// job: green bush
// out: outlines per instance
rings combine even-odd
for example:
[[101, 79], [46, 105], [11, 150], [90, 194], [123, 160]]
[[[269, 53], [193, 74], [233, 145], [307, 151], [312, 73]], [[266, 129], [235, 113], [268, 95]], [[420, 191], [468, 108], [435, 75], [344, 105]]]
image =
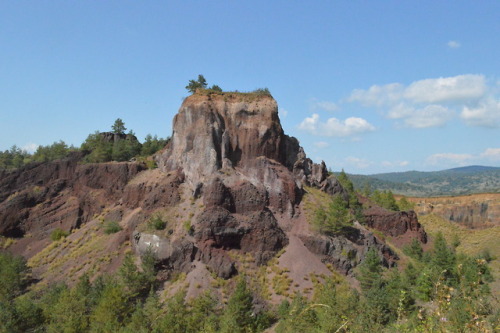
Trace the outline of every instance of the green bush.
[[153, 216], [152, 216], [149, 221], [149, 226], [154, 229], [157, 230], [163, 230], [166, 228], [167, 224], [167, 222], [163, 221], [162, 217], [158, 214]]
[[104, 232], [109, 235], [110, 234], [112, 234], [121, 231], [122, 229], [118, 222], [114, 221], [106, 221], [104, 225]]
[[68, 236], [69, 234], [69, 233], [59, 228], [57, 228], [52, 232], [50, 237], [52, 241], [56, 241], [60, 240], [60, 239]]

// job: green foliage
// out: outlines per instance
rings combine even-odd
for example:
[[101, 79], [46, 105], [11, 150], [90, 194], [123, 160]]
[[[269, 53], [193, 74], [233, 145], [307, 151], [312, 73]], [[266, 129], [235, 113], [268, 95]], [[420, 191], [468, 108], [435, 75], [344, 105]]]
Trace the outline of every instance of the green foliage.
[[412, 210], [415, 208], [415, 204], [409, 201], [408, 201], [406, 197], [403, 197], [397, 202], [398, 210], [403, 211], [407, 211]]
[[237, 282], [236, 288], [229, 300], [221, 318], [221, 332], [226, 333], [242, 333], [250, 331], [250, 332], [255, 331], [256, 327], [255, 316], [253, 312], [253, 297], [251, 291], [247, 288], [247, 284], [244, 277], [240, 277]]
[[352, 225], [352, 217], [349, 211], [348, 207], [348, 203], [339, 195], [334, 195], [331, 201], [328, 205], [326, 209], [320, 206], [316, 209], [315, 214], [313, 220], [313, 224], [318, 231], [325, 234], [334, 235], [342, 232], [344, 228]]
[[57, 241], [68, 236], [69, 234], [69, 233], [59, 228], [57, 228], [51, 233], [50, 237], [52, 241]]
[[122, 229], [118, 222], [116, 221], [105, 221], [103, 227], [105, 234], [112, 234], [121, 231]]
[[378, 205], [386, 209], [394, 211], [398, 211], [399, 210], [399, 206], [397, 204], [393, 194], [391, 191], [382, 191], [374, 190], [370, 198]]
[[160, 214], [156, 214], [152, 216], [151, 216], [148, 222], [148, 226], [152, 229], [157, 230], [163, 230], [166, 228], [167, 224], [167, 222], [163, 220], [162, 216]]
[[185, 87], [189, 92], [194, 93], [195, 93], [197, 89], [204, 89], [207, 87], [207, 83], [206, 80], [203, 75], [199, 74], [197, 80], [190, 80], [188, 85]]
[[81, 146], [81, 150], [89, 153], [84, 160], [90, 163], [98, 163], [111, 161], [112, 157], [113, 149], [113, 143], [111, 142], [105, 141], [103, 137], [97, 130], [95, 133], [89, 135], [85, 141]]
[[31, 161], [31, 155], [25, 150], [23, 150], [15, 145], [8, 150], [3, 151], [5, 152], [0, 152], [0, 169], [14, 169], [19, 168], [23, 166]]
[[266, 87], [264, 88], [259, 88], [252, 91], [253, 94], [264, 96], [271, 96], [271, 94], [268, 88]]
[[145, 138], [145, 140], [143, 144], [142, 143], [141, 153], [139, 153], [143, 156], [149, 156], [154, 154], [158, 151], [165, 147], [166, 143], [168, 142], [168, 138], [166, 139], [158, 138], [157, 135], [153, 136], [149, 133]]
[[110, 333], [117, 332], [125, 324], [131, 309], [128, 296], [123, 288], [119, 285], [109, 283], [106, 284], [101, 296], [97, 305], [93, 310], [90, 318], [91, 326], [90, 332], [103, 332]]
[[380, 282], [381, 278], [382, 268], [381, 261], [376, 250], [374, 248], [370, 248], [366, 254], [365, 258], [358, 268], [358, 272], [357, 277], [360, 282], [362, 289], [366, 291], [372, 288], [376, 284]]
[[121, 118], [117, 118], [111, 128], [113, 133], [118, 134], [125, 134], [126, 128], [124, 123], [122, 119]]
[[13, 255], [7, 252], [0, 252], [0, 302], [6, 302], [10, 301], [20, 294], [26, 286], [29, 275], [29, 271], [24, 258]]
[[222, 88], [221, 88], [217, 85], [213, 84], [215, 85], [212, 85], [209, 89], [214, 91], [217, 92], [221, 92], [223, 91]]
[[403, 247], [403, 252], [407, 255], [417, 260], [421, 260], [423, 256], [423, 250], [422, 246], [420, 242], [417, 238], [413, 238], [410, 244]]
[[38, 146], [37, 149], [33, 155], [32, 161], [39, 162], [46, 162], [64, 158], [64, 157], [69, 156], [67, 155], [76, 148], [72, 147], [68, 147], [64, 141], [60, 140], [59, 142], [55, 142], [51, 145], [43, 146]]

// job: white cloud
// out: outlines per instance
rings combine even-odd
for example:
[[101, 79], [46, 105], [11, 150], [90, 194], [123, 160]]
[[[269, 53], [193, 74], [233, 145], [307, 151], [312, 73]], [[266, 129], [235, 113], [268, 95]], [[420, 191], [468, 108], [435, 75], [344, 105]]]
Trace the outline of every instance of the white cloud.
[[330, 118], [324, 123], [319, 121], [319, 114], [313, 114], [312, 116], [304, 119], [298, 127], [299, 129], [307, 131], [313, 135], [339, 137], [345, 137], [363, 133], [375, 130], [375, 127], [368, 122], [364, 118], [350, 117], [343, 121], [336, 118]]
[[403, 85], [396, 83], [391, 84], [383, 85], [382, 86], [376, 85], [371, 86], [368, 90], [357, 89], [352, 92], [350, 97], [347, 100], [350, 102], [358, 102], [365, 106], [380, 106], [384, 105], [391, 104], [400, 100], [402, 96], [404, 89]]
[[453, 111], [440, 105], [429, 105], [419, 109], [412, 106], [401, 103], [390, 109], [386, 116], [391, 119], [402, 119], [405, 126], [416, 128], [436, 127], [445, 125], [454, 115]]
[[37, 149], [39, 145], [34, 143], [28, 143], [21, 147], [21, 149], [26, 151], [30, 153], [34, 153]]
[[484, 152], [480, 154], [481, 157], [487, 160], [494, 161], [500, 161], [500, 148], [489, 148], [484, 151]]
[[428, 157], [426, 161], [428, 164], [433, 165], [445, 164], [450, 162], [454, 164], [463, 165], [470, 163], [470, 161], [474, 159], [474, 155], [468, 154], [443, 153], [437, 153], [439, 154], [434, 154]]
[[414, 82], [405, 89], [404, 96], [407, 99], [419, 103], [434, 103], [447, 102], [468, 101], [472, 99], [480, 99], [486, 92], [486, 87], [484, 75], [478, 75], [468, 74], [452, 77], [431, 79], [427, 79]]
[[331, 145], [327, 142], [321, 141], [320, 142], [316, 142], [312, 144], [317, 148], [321, 149], [329, 147]]
[[383, 161], [382, 164], [382, 166], [389, 167], [404, 167], [409, 165], [409, 162], [407, 161], [392, 161], [394, 162], [388, 161]]
[[426, 163], [430, 165], [440, 165], [443, 167], [450, 167], [477, 164], [482, 165], [480, 164], [486, 165], [491, 164], [489, 163], [500, 161], [500, 148], [488, 148], [481, 152], [477, 154], [443, 153], [433, 154], [426, 159]]
[[453, 48], [453, 49], [461, 47], [461, 44], [457, 41], [451, 40], [449, 41], [448, 41], [447, 45], [449, 48]]
[[318, 114], [314, 114], [310, 117], [307, 117], [300, 123], [298, 127], [300, 130], [304, 130], [310, 132], [315, 132], [317, 129], [319, 119], [319, 115]]
[[354, 156], [350, 156], [344, 159], [347, 165], [355, 167], [359, 169], [363, 169], [367, 168], [373, 164], [372, 162], [362, 158], [352, 157]]
[[432, 78], [415, 81], [406, 87], [398, 82], [385, 85], [374, 85], [366, 90], [357, 89], [347, 98], [347, 102], [356, 102], [367, 107], [376, 107], [384, 113], [387, 118], [398, 120], [399, 124], [415, 128], [424, 128], [442, 126], [454, 118], [460, 112], [461, 119], [467, 124], [473, 126], [500, 127], [500, 99], [498, 95], [500, 87], [488, 86], [484, 75], [472, 74], [467, 74], [450, 77]]
[[471, 126], [496, 127], [500, 127], [500, 100], [494, 100], [492, 97], [480, 102], [480, 103], [474, 107], [464, 106], [460, 116], [464, 121], [467, 124]]

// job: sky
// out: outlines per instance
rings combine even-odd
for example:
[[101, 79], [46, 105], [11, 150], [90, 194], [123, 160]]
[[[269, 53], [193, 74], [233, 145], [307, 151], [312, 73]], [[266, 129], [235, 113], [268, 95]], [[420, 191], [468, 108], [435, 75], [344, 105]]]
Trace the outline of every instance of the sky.
[[500, 1], [272, 1], [70, 1], [46, 0], [20, 1], [0, 1], [0, 151], [16, 145], [29, 151], [60, 140], [78, 147], [94, 131], [109, 131], [116, 118], [122, 118], [128, 130], [132, 129], [141, 142], [148, 133], [164, 137], [171, 136], [173, 118], [188, 93], [185, 87], [189, 80], [203, 74], [209, 85], [216, 84], [225, 90], [247, 91], [267, 87], [277, 101], [284, 132], [299, 139], [307, 155], [316, 162], [324, 160], [330, 169], [362, 174], [415, 170], [431, 171], [470, 165], [500, 166]]

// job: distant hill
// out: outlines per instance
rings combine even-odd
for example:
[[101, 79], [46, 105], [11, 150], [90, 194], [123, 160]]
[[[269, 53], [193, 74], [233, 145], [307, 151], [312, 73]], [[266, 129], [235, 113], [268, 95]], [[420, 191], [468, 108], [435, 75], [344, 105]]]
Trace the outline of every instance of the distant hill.
[[474, 166], [463, 167], [431, 172], [409, 171], [405, 172], [385, 173], [370, 175], [364, 175], [348, 174], [357, 189], [361, 190], [369, 184], [371, 189], [386, 190], [391, 190], [393, 193], [410, 196], [431, 196], [454, 195], [461, 195], [475, 193], [485, 193], [489, 192], [496, 193], [500, 192], [500, 167]]

